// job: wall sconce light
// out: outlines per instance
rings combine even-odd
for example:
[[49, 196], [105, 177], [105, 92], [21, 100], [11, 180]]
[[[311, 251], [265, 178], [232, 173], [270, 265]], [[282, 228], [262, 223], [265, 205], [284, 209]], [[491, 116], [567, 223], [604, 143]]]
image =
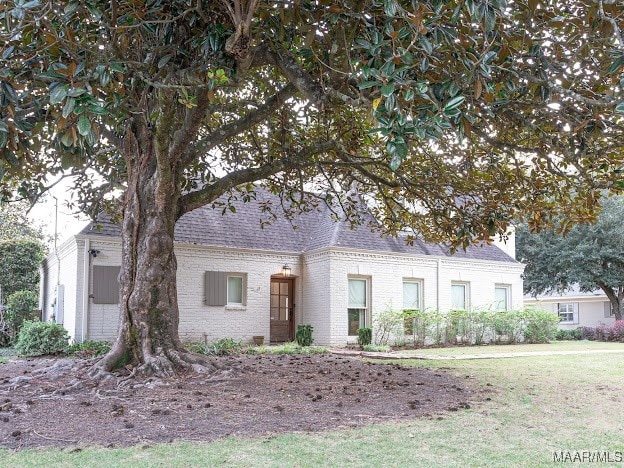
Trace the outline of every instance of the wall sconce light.
[[100, 251], [95, 249], [91, 249], [87, 252], [95, 259], [100, 252]]
[[288, 264], [284, 264], [282, 268], [282, 275], [285, 277], [289, 277], [291, 274], [292, 269], [291, 268]]

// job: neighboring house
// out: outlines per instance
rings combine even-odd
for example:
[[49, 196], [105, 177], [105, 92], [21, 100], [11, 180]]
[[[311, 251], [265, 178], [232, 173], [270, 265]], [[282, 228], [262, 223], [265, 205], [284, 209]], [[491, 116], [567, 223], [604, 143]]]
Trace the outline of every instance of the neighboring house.
[[[184, 215], [178, 222], [175, 229], [178, 270], [179, 333], [182, 340], [195, 341], [229, 337], [250, 342], [253, 335], [260, 335], [273, 342], [292, 340], [297, 324], [312, 324], [315, 344], [339, 345], [355, 341], [358, 327], [370, 326], [374, 315], [387, 309], [467, 309], [474, 307], [505, 309], [522, 306], [522, 265], [496, 246], [474, 247], [451, 256], [445, 247], [417, 241], [411, 247], [401, 239], [380, 237], [364, 225], [352, 231], [347, 222], [333, 220], [328, 208], [296, 216], [291, 222], [280, 217], [267, 226], [262, 203], [278, 203], [274, 197], [264, 192], [258, 192], [258, 201], [235, 203], [235, 213], [204, 207]], [[52, 315], [63, 324], [75, 341], [113, 339], [117, 332], [119, 289], [117, 278], [121, 261], [119, 228], [108, 222], [100, 222], [100, 228], [89, 226], [61, 246], [57, 256], [49, 255], [42, 267], [41, 306], [48, 320]]]
[[561, 294], [555, 293], [538, 295], [535, 297], [528, 295], [524, 297], [524, 301], [525, 305], [532, 305], [545, 311], [552, 312], [560, 317], [561, 321], [559, 327], [562, 329], [574, 329], [581, 326], [594, 327], [601, 323], [608, 325], [613, 325], [615, 318], [609, 300], [603, 291], [597, 290], [590, 292], [581, 292], [576, 285], [566, 292]]

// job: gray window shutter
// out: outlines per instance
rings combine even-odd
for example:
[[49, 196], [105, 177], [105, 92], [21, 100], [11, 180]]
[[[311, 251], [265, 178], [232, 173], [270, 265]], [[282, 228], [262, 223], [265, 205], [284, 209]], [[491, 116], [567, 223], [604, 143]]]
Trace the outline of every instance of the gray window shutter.
[[578, 324], [579, 322], [579, 303], [574, 303], [573, 306], [573, 322], [574, 324]]
[[227, 302], [227, 275], [225, 272], [205, 271], [205, 304], [211, 306], [224, 306]]
[[612, 309], [611, 302], [609, 301], [603, 303], [604, 305], [604, 318], [610, 318], [612, 315]]
[[118, 277], [120, 272], [120, 266], [93, 266], [93, 293], [92, 295], [94, 304], [119, 304], [120, 289], [120, 285], [118, 281]]

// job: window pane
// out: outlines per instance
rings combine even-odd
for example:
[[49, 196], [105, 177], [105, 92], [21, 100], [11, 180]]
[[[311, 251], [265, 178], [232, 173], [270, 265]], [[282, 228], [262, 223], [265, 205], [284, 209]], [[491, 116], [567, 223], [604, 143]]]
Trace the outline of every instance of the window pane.
[[348, 279], [348, 295], [348, 308], [367, 308], [366, 280], [362, 279]]
[[357, 332], [358, 328], [364, 327], [364, 320], [365, 310], [361, 309], [354, 309], [350, 308], [348, 311], [348, 336], [357, 336]]
[[457, 310], [466, 310], [465, 297], [465, 291], [466, 285], [451, 285], [451, 305], [452, 309]]
[[243, 286], [242, 288], [243, 281], [242, 277], [231, 276], [227, 278], [227, 296], [229, 304], [242, 304], [243, 290]]
[[508, 310], [507, 298], [508, 296], [508, 289], [505, 287], [495, 287], [495, 310]]
[[420, 284], [416, 282], [403, 282], [403, 309], [409, 310], [413, 310], [420, 309]]

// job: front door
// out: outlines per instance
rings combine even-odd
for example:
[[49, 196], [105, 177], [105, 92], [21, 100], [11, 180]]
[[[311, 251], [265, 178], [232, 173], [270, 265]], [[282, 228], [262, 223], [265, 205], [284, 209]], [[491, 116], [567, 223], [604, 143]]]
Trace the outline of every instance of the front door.
[[293, 301], [294, 291], [294, 279], [280, 278], [272, 278], [270, 292], [270, 342], [281, 342], [292, 341], [294, 338], [294, 305]]

